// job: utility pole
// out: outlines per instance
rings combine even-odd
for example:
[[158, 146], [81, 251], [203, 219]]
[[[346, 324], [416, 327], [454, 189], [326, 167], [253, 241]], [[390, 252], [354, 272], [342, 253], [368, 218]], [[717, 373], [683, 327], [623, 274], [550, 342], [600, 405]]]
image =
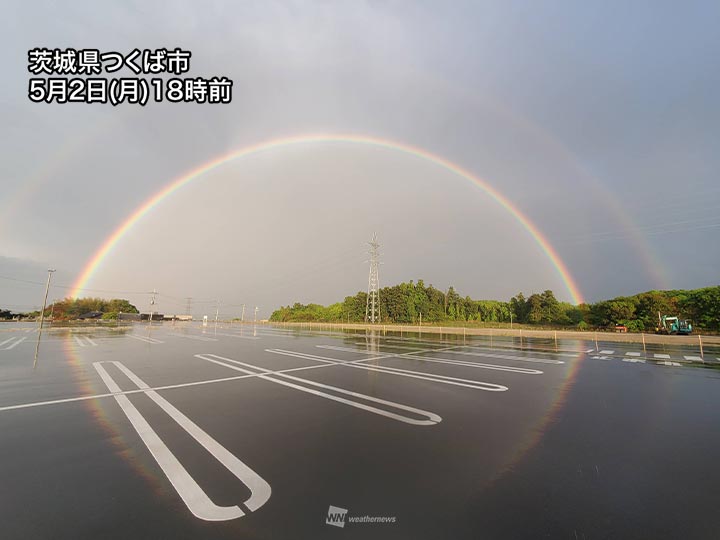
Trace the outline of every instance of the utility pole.
[[48, 296], [51, 279], [52, 274], [56, 271], [53, 269], [48, 269], [48, 276], [45, 293], [44, 300], [40, 317], [40, 325], [39, 330], [41, 331], [43, 327], [44, 319], [44, 313], [46, 308], [46, 304]]
[[51, 307], [50, 319], [51, 323], [54, 321], [54, 306], [57, 301], [57, 299], [54, 299], [52, 304]]
[[242, 304], [241, 322], [241, 323], [244, 322], [245, 306], [246, 308], [245, 304]]
[[41, 310], [39, 330], [38, 335], [34, 359], [34, 369], [36, 366], [39, 352], [39, 348], [44, 320], [44, 313], [46, 308], [46, 304], [52, 275], [55, 271], [54, 269], [48, 269], [48, 276], [42, 310]]
[[149, 324], [151, 325], [153, 318], [153, 310], [156, 302], [156, 298], [157, 292], [154, 288], [151, 294], [150, 308], [149, 319]]
[[257, 322], [257, 314], [259, 310], [259, 307], [255, 306], [254, 313], [254, 322]]
[[186, 315], [191, 315], [192, 309], [192, 302], [193, 298], [191, 297], [187, 297], [186, 300]]
[[369, 256], [370, 254], [370, 265], [368, 285], [368, 290], [366, 304], [365, 323], [370, 322], [373, 324], [380, 321], [379, 310], [379, 280], [378, 269], [380, 262], [379, 244], [377, 240], [377, 233], [373, 233], [372, 239], [368, 243], [370, 246]]
[[510, 326], [511, 330], [513, 326], [513, 314], [511, 310], [510, 312]]
[[219, 300], [216, 300], [216, 309], [215, 322], [215, 326], [217, 327], [219, 315], [219, 307], [220, 303]]

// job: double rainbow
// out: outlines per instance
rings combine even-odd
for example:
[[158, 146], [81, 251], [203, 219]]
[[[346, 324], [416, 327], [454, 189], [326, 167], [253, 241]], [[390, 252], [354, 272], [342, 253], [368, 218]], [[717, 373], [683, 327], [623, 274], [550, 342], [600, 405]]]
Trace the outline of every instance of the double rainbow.
[[439, 156], [420, 148], [390, 140], [353, 134], [309, 134], [275, 139], [242, 148], [226, 154], [199, 166], [171, 182], [144, 202], [113, 231], [96, 251], [86, 264], [73, 285], [71, 296], [78, 297], [107, 256], [125, 235], [148, 213], [170, 195], [190, 182], [219, 167], [234, 160], [254, 154], [292, 145], [320, 143], [347, 143], [360, 144], [383, 148], [411, 155], [430, 162], [473, 182], [498, 203], [525, 228], [548, 258], [561, 278], [574, 303], [578, 304], [583, 302], [583, 297], [573, 277], [556, 251], [537, 226], [502, 194], [485, 181], [459, 166]]

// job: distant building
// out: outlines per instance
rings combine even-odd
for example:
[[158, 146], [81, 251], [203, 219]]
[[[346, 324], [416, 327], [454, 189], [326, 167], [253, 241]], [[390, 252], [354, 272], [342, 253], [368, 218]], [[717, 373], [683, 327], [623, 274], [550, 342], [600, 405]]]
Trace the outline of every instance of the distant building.
[[127, 321], [140, 321], [142, 316], [138, 313], [119, 313], [118, 316], [118, 320]]
[[192, 315], [189, 315], [177, 314], [175, 315], [164, 315], [163, 320], [171, 321], [175, 320], [176, 321], [192, 321]]
[[151, 314], [149, 313], [141, 313], [140, 316], [140, 320], [147, 321], [145, 320], [150, 320], [152, 314], [152, 319], [154, 321], [160, 321], [164, 320], [164, 315], [160, 313], [154, 312]]

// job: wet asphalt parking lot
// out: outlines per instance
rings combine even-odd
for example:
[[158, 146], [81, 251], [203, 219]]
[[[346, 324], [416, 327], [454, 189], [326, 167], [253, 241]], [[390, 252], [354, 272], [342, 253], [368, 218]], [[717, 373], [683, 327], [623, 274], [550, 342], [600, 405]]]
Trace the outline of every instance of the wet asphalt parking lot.
[[82, 329], [44, 331], [36, 360], [37, 332], [30, 326], [11, 324], [0, 326], [0, 510], [3, 538], [647, 538], [716, 538], [720, 529], [720, 470], [715, 462], [720, 454], [720, 353], [672, 347], [644, 352], [638, 345], [573, 341], [524, 341], [436, 335], [324, 332], [261, 325], [163, 324], [118, 330]]

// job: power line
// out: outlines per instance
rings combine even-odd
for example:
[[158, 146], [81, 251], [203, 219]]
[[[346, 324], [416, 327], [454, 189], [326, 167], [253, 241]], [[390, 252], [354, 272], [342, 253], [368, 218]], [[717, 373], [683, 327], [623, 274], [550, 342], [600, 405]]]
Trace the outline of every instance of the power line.
[[0, 279], [3, 279], [12, 281], [25, 283], [37, 285], [45, 285], [44, 283], [26, 280], [14, 278], [6, 276], [0, 276]]
[[[77, 289], [70, 285], [53, 284], [53, 288], [66, 289], [71, 289], [80, 291], [109, 293], [120, 294], [146, 294], [146, 291], [129, 291], [109, 290], [93, 289], [83, 288]], [[40, 282], [15, 278], [7, 276], [0, 276], [0, 279], [30, 284], [34, 285], [45, 286], [45, 282]]]

